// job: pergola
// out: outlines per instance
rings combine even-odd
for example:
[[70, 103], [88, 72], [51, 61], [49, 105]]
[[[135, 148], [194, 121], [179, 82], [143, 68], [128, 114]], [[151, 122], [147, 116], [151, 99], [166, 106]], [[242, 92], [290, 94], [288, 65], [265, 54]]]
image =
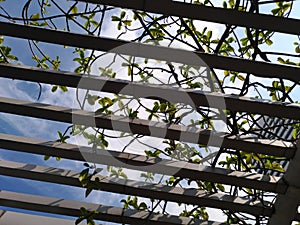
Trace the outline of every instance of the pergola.
[[[237, 171], [186, 162], [170, 160], [108, 150], [109, 154], [96, 150], [96, 155], [91, 148], [69, 144], [5, 134], [0, 134], [0, 151], [11, 151], [42, 155], [49, 155], [77, 161], [89, 162], [131, 168], [138, 166], [144, 171], [168, 175], [174, 175], [179, 177], [195, 179], [255, 189], [278, 194], [274, 205], [260, 201], [218, 193], [209, 193], [199, 190], [152, 184], [142, 184], [133, 180], [120, 180], [116, 182], [116, 178], [97, 176], [103, 191], [144, 197], [203, 206], [269, 217], [269, 225], [282, 225], [289, 224], [293, 221], [300, 221], [300, 215], [297, 211], [300, 204], [300, 181], [298, 173], [300, 172], [300, 141], [294, 143], [273, 139], [262, 139], [246, 136], [223, 134], [225, 133], [213, 133], [214, 140], [211, 145], [222, 140], [222, 147], [241, 151], [271, 155], [285, 158], [287, 168], [284, 175], [265, 175], [258, 171], [254, 173]], [[176, 102], [185, 100], [182, 96], [188, 95], [197, 107], [206, 106], [218, 108], [219, 99], [224, 99], [227, 110], [264, 115], [270, 118], [300, 120], [300, 105], [266, 100], [262, 101], [257, 99], [217, 93], [209, 93], [155, 85], [146, 85], [110, 78], [104, 78], [93, 76], [84, 76], [70, 72], [47, 70], [22, 65], [0, 64], [0, 77], [71, 87], [79, 87], [97, 91], [99, 86], [103, 86], [102, 92], [117, 93], [129, 84], [132, 89], [126, 88], [124, 94], [133, 96], [141, 90], [145, 93], [161, 93], [162, 97], [167, 96], [169, 100]], [[167, 127], [162, 123], [153, 124], [146, 120], [125, 118], [120, 116], [98, 114], [88, 111], [0, 97], [0, 106], [1, 112], [24, 116], [68, 123], [72, 123], [75, 117], [85, 125], [112, 130], [117, 126], [121, 131], [130, 133], [185, 141], [198, 140], [196, 144], [207, 145], [212, 132], [205, 129], [192, 130], [187, 127], [171, 125]], [[167, 15], [176, 16], [252, 28], [259, 28], [283, 33], [300, 35], [300, 20], [290, 19], [219, 8], [215, 8], [167, 0], [80, 0], [86, 2]], [[89, 203], [24, 194], [7, 191], [0, 191], [0, 204], [7, 207], [77, 217], [80, 213], [80, 207], [99, 212], [94, 219], [125, 224], [149, 224], [153, 225], [168, 224], [206, 224], [215, 225], [224, 223], [152, 213], [147, 211], [139, 211]], [[1, 35], [102, 51], [109, 51], [121, 45], [128, 44], [140, 49], [138, 53], [127, 48], [122, 54], [162, 60], [175, 60], [169, 55], [188, 54], [188, 51], [128, 42], [121, 40], [98, 37], [5, 22], [0, 22]], [[238, 71], [252, 74], [257, 77], [286, 79], [300, 84], [300, 67], [262, 62], [198, 52], [194, 52], [212, 68]], [[78, 187], [82, 187], [79, 178], [80, 172], [29, 164], [0, 160], [0, 175], [28, 179]], [[66, 225], [74, 223], [69, 220], [2, 211], [0, 215], [1, 225], [25, 224], [57, 224]], [[168, 53], [168, 59], [161, 55], [151, 54], [157, 50]], [[164, 137], [160, 135], [165, 128], [167, 132]], [[159, 161], [159, 166], [151, 167]], [[186, 63], [183, 56], [181, 63]], [[126, 125], [130, 123], [130, 131]]]

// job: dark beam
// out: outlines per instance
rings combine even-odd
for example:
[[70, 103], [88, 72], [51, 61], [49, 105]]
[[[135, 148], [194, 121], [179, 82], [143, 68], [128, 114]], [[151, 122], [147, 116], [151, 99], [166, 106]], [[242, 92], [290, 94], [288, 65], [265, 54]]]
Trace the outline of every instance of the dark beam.
[[140, 119], [132, 119], [123, 116], [99, 114], [94, 112], [57, 106], [0, 97], [0, 111], [2, 112], [50, 120], [68, 123], [77, 124], [124, 132], [174, 140], [179, 140], [184, 142], [201, 144], [211, 146], [242, 150], [242, 151], [272, 155], [282, 157], [290, 158], [294, 155], [295, 147], [292, 143], [277, 140], [261, 139], [254, 137], [234, 135], [218, 132], [214, 132], [210, 130], [184, 126], [180, 126], [175, 124], [168, 124], [160, 122], [156, 122]]
[[[243, 212], [258, 216], [271, 216], [273, 209], [270, 207], [265, 207], [268, 203], [262, 203], [258, 200], [254, 201], [253, 200], [216, 193], [209, 194], [208, 192], [190, 188], [186, 189], [177, 187], [172, 187], [159, 184], [154, 184], [138, 181], [120, 179], [95, 175], [92, 180], [92, 184], [95, 184], [95, 178], [99, 179], [98, 187], [103, 191], [149, 198], [201, 206], [211, 207], [238, 212]], [[83, 187], [79, 181], [79, 177], [80, 173], [76, 171], [34, 165], [0, 160], [0, 174], [2, 175], [54, 183], [79, 187]]]
[[215, 222], [176, 216], [159, 214], [157, 213], [151, 213], [147, 211], [138, 211], [130, 209], [126, 209], [89, 203], [56, 198], [52, 198], [34, 195], [22, 194], [14, 192], [2, 191], [0, 193], [0, 202], [2, 206], [10, 207], [29, 210], [68, 216], [79, 217], [81, 214], [79, 209], [83, 207], [90, 211], [98, 211], [93, 217], [96, 220], [106, 221], [125, 224], [140, 225], [140, 224], [149, 225], [187, 225], [191, 224], [196, 225], [226, 225], [222, 223]]
[[263, 14], [257, 14], [241, 11], [216, 7], [211, 7], [168, 0], [132, 0], [128, 1], [118, 0], [78, 0], [84, 2], [98, 4], [102, 4], [110, 6], [125, 8], [160, 14], [171, 16], [175, 16], [206, 21], [224, 24], [228, 24], [251, 28], [261, 29], [291, 34], [300, 35], [300, 20], [288, 18], [284, 18]]
[[150, 157], [127, 153], [98, 149], [94, 149], [87, 147], [43, 140], [5, 134], [0, 134], [0, 148], [4, 149], [43, 155], [47, 155], [56, 157], [60, 157], [68, 159], [114, 166], [143, 171], [174, 176], [196, 180], [202, 180], [250, 188], [279, 193], [285, 193], [287, 185], [278, 177], [252, 173], [229, 170], [220, 168], [214, 168], [207, 166], [181, 161], [174, 161], [165, 159]]
[[224, 102], [227, 109], [240, 112], [247, 112], [257, 114], [267, 115], [277, 117], [296, 119], [300, 120], [300, 104], [291, 104], [266, 100], [260, 100], [253, 98], [249, 98], [226, 94], [205, 92], [159, 85], [143, 84], [117, 79], [95, 76], [86, 76], [70, 72], [57, 71], [51, 70], [45, 70], [33, 67], [9, 64], [0, 64], [0, 77], [24, 80], [34, 82], [38, 82], [56, 85], [68, 86], [68, 87], [88, 89], [89, 90], [100, 91], [130, 95], [137, 97], [154, 98], [152, 96], [154, 92], [157, 98], [167, 99], [169, 101], [186, 103], [187, 104], [194, 104], [194, 106], [206, 106], [214, 108], [220, 108], [220, 102]]
[[[45, 216], [30, 214], [30, 212], [21, 212], [23, 213], [4, 210], [0, 210], [0, 217], [1, 225], [14, 225], [18, 224], [27, 225], [41, 225], [41, 223], [44, 225], [75, 225], [74, 220], [68, 219], [57, 218], [49, 216]], [[81, 221], [80, 225], [87, 225], [87, 223]], [[100, 224], [96, 223], [98, 224], [96, 225], [102, 225]]]
[[300, 76], [296, 76], [299, 74], [300, 68], [295, 66], [288, 66], [268, 63], [248, 60], [239, 58], [229, 57], [197, 52], [193, 52], [165, 47], [155, 46], [137, 43], [133, 43], [121, 40], [97, 37], [95, 36], [71, 33], [63, 31], [53, 30], [36, 27], [31, 26], [0, 22], [0, 34], [15, 37], [34, 40], [42, 41], [50, 43], [58, 44], [102, 51], [107, 51], [120, 54], [131, 55], [138, 57], [143, 57], [182, 63], [189, 65], [203, 65], [203, 60], [209, 67], [213, 68], [250, 73], [260, 77], [289, 79], [296, 82], [300, 82]]

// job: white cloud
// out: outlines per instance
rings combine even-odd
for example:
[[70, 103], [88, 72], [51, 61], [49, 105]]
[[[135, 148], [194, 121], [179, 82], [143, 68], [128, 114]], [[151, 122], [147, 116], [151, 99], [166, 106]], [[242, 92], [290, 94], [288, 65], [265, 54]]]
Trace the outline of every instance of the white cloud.
[[28, 93], [21, 90], [17, 87], [19, 84], [23, 82], [23, 81], [9, 79], [3, 78], [0, 77], [1, 87], [0, 92], [0, 96], [4, 97], [20, 99], [21, 100], [31, 100], [31, 98], [29, 94]]

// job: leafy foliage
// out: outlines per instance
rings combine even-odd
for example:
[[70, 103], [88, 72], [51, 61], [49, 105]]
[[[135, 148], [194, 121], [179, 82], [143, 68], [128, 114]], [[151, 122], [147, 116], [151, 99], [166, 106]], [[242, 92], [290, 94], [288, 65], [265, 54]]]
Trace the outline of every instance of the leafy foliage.
[[[300, 52], [300, 39], [290, 42], [294, 52], [288, 53], [277, 51], [274, 46], [279, 43], [275, 32], [259, 29], [241, 28], [231, 25], [216, 29], [195, 20], [148, 13], [135, 10], [120, 10], [113, 7], [72, 1], [29, 1], [24, 5], [22, 17], [12, 16], [6, 13], [0, 15], [12, 22], [23, 22], [29, 25], [74, 32], [102, 37], [109, 36], [113, 38], [129, 40], [154, 45], [183, 48], [197, 52], [202, 52], [259, 61], [272, 62], [296, 67], [300, 66], [299, 56]], [[138, 82], [149, 85], [153, 84], [164, 85], [192, 90], [211, 91], [283, 102], [288, 103], [297, 103], [295, 93], [300, 84], [282, 79], [260, 80], [252, 74], [228, 70], [216, 71], [210, 67], [210, 74], [196, 66], [143, 58], [115, 55], [108, 60], [103, 58], [106, 54], [81, 48], [72, 48], [72, 54], [68, 55], [73, 63], [73, 72], [87, 76], [94, 74], [107, 78], [117, 78], [132, 82]], [[266, 117], [243, 112], [235, 112], [227, 110], [215, 111], [207, 107], [195, 108], [159, 98], [153, 92], [152, 100], [124, 95], [118, 90], [113, 94], [101, 92], [96, 93], [87, 90], [80, 100], [80, 94], [76, 93], [77, 102], [80, 108], [93, 108], [96, 113], [107, 115], [122, 115], [132, 120], [140, 118], [169, 125], [184, 125], [190, 128], [207, 129], [213, 131], [223, 125], [227, 133], [234, 135], [239, 134], [262, 138], [273, 138], [293, 142], [299, 138], [300, 128], [299, 121], [282, 120], [278, 122], [277, 118]], [[145, 137], [129, 133], [117, 132], [113, 134], [108, 130], [74, 124], [71, 133], [58, 131], [58, 142], [65, 143], [72, 136], [79, 136], [84, 138], [90, 146], [104, 150], [112, 146], [116, 140], [120, 141], [120, 147], [123, 153], [132, 146], [139, 146], [148, 157], [163, 158], [186, 161], [198, 164], [211, 153], [209, 147], [172, 140], [157, 140], [145, 141]], [[220, 148], [216, 157], [206, 163], [213, 167], [222, 167], [235, 170], [253, 172], [260, 171], [268, 176], [277, 171], [281, 175], [285, 172], [281, 164], [283, 158], [228, 149]], [[199, 180], [190, 180], [174, 176], [165, 177], [148, 172], [139, 174], [141, 179], [150, 183], [162, 183], [174, 187], [191, 187], [211, 193], [222, 192], [235, 196], [247, 196], [253, 200], [264, 200], [266, 195], [274, 197], [274, 193], [266, 193], [256, 190], [226, 185]], [[273, 3], [266, 1], [252, 1], [226, 0], [221, 4], [224, 9], [260, 13], [263, 5], [269, 4], [264, 13], [279, 17], [289, 17], [293, 6], [292, 2], [280, 1]], [[55, 56], [39, 42], [29, 41], [32, 57], [32, 64], [42, 69], [60, 70], [66, 60], [60, 52]], [[159, 205], [163, 213], [167, 213], [167, 202], [157, 200], [141, 201], [135, 196], [130, 196], [121, 200], [123, 207], [157, 212]], [[80, 173], [79, 180], [86, 191], [86, 197], [94, 190], [101, 190], [101, 185], [97, 175], [100, 169], [93, 165], [85, 164], [86, 168]], [[224, 211], [227, 217], [226, 223], [245, 224], [252, 220], [258, 224], [265, 224], [265, 218], [259, 217], [255, 218], [236, 213]], [[209, 213], [204, 206], [185, 206], [179, 215], [208, 220]], [[0, 37], [0, 63], [9, 63], [19, 60], [13, 55], [11, 47], [5, 45], [4, 38]], [[125, 169], [108, 166], [106, 170], [110, 177], [118, 179], [129, 179]], [[81, 208], [81, 214], [75, 224], [87, 219], [88, 225], [94, 225], [93, 216], [98, 213]], [[189, 3], [214, 7], [219, 1], [197, 0]], [[280, 127], [287, 129], [293, 127], [291, 135], [284, 137], [277, 134]], [[68, 87], [53, 85], [52, 91], [69, 92]], [[225, 118], [226, 125], [218, 123]], [[62, 51], [71, 47], [63, 46]], [[47, 161], [51, 156], [44, 156]], [[126, 145], [119, 140], [125, 140]]]
[[85, 220], [87, 221], [87, 225], [94, 225], [96, 224], [93, 219], [94, 216], [100, 213], [97, 212], [99, 211], [89, 211], [83, 207], [81, 207], [80, 210], [81, 214], [77, 220], [75, 221], [75, 225], [77, 225], [81, 223], [81, 222]]

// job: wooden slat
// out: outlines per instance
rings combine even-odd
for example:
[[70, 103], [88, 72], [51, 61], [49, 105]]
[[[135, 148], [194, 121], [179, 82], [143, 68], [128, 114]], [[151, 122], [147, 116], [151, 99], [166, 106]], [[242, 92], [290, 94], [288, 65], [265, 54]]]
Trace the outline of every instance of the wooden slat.
[[83, 207], [90, 211], [95, 211], [99, 212], [92, 217], [96, 220], [99, 220], [127, 224], [138, 225], [142, 224], [147, 225], [191, 225], [189, 224], [198, 225], [226, 225], [222, 223], [189, 218], [187, 217], [180, 217], [169, 215], [164, 215], [156, 213], [151, 213], [147, 211], [138, 211], [130, 209], [126, 209], [89, 203], [55, 198], [52, 198], [34, 195], [23, 194], [5, 191], [0, 191], [0, 204], [4, 206], [36, 211], [41, 212], [52, 213], [62, 215], [79, 217], [80, 213], [80, 208]]
[[251, 28], [265, 29], [267, 30], [299, 35], [300, 33], [300, 20], [294, 19], [277, 17], [264, 14], [257, 14], [234, 10], [215, 7], [209, 7], [201, 5], [198, 5], [176, 1], [166, 0], [132, 0], [128, 1], [120, 0], [78, 0], [84, 2], [98, 4], [102, 4], [112, 6], [144, 11], [147, 12], [156, 13], [171, 16], [175, 16], [201, 20], [224, 24], [228, 24]]
[[179, 140], [185, 142], [214, 146], [235, 149], [244, 151], [271, 155], [290, 158], [294, 155], [295, 149], [292, 143], [283, 141], [253, 138], [246, 136], [230, 135], [219, 132], [213, 132], [209, 130], [177, 125], [173, 124], [169, 125], [161, 122], [156, 122], [140, 119], [131, 119], [127, 117], [114, 115], [96, 114], [94, 112], [63, 107], [19, 100], [0, 97], [0, 111], [2, 112], [50, 120], [68, 123], [75, 123], [77, 124], [125, 132], [175, 140]]
[[[6, 211], [0, 210], [0, 219], [1, 225], [19, 225], [17, 224], [24, 225], [41, 225], [41, 221], [42, 221], [42, 225], [75, 225], [74, 220], [68, 219], [57, 218], [46, 216], [36, 215], [24, 213], [10, 211]], [[87, 223], [83, 222], [79, 224], [82, 225], [87, 225]], [[99, 225], [101, 224], [96, 224]]]
[[[270, 207], [264, 207], [260, 201], [252, 201], [250, 200], [217, 193], [209, 194], [208, 192], [190, 188], [188, 189], [166, 186], [159, 184], [152, 184], [139, 181], [125, 180], [97, 175], [94, 175], [93, 180], [94, 182], [97, 177], [100, 181], [98, 184], [102, 191], [145, 197], [147, 198], [164, 200], [201, 206], [211, 207], [238, 212], [243, 212], [258, 216], [258, 215], [265, 216], [271, 216], [273, 209]], [[79, 172], [70, 170], [66, 170], [58, 168], [54, 168], [29, 164], [0, 160], [0, 174], [3, 175], [28, 179], [55, 183], [80, 187], [82, 186], [79, 180]]]
[[107, 150], [97, 149], [75, 145], [30, 138], [5, 134], [0, 134], [0, 148], [4, 149], [43, 155], [48, 155], [60, 157], [73, 160], [84, 161], [101, 164], [108, 165], [149, 172], [168, 175], [172, 175], [184, 178], [188, 178], [196, 180], [202, 180], [257, 189], [273, 192], [281, 193], [285, 193], [287, 186], [280, 178], [273, 176], [268, 176], [260, 174], [236, 171], [219, 168], [214, 168], [207, 166], [180, 161], [174, 161], [163, 159], [138, 155]]
[[190, 89], [174, 88], [168, 86], [143, 84], [117, 79], [94, 76], [85, 76], [70, 72], [66, 72], [50, 70], [45, 70], [34, 67], [8, 64], [0, 64], [0, 76], [2, 77], [57, 85], [61, 85], [76, 88], [82, 88], [90, 90], [101, 91], [113, 93], [120, 93], [137, 97], [156, 98], [151, 96], [155, 93], [156, 97], [175, 102], [180, 102], [188, 104], [192, 103], [196, 106], [208, 106], [214, 108], [220, 108], [220, 102], [224, 101], [226, 109], [236, 111], [253, 113], [285, 118], [297, 119], [300, 120], [300, 104], [290, 104], [265, 100], [259, 100], [254, 98], [250, 98], [218, 93], [212, 93], [200, 91], [195, 91]]
[[[201, 60], [195, 55], [200, 57], [209, 67], [220, 69], [250, 73], [260, 77], [289, 79], [296, 82], [300, 82], [300, 76], [298, 76], [300, 69], [299, 67], [274, 64], [243, 59], [239, 58], [222, 56], [198, 52], [192, 52], [183, 50], [137, 43], [131, 43], [126, 41], [106, 38], [102, 38], [90, 35], [76, 34], [63, 31], [51, 30], [37, 27], [21, 25], [3, 22], [0, 22], [0, 34], [15, 37], [35, 40], [64, 45], [79, 47], [87, 49], [92, 49], [102, 51], [116, 52], [120, 54], [131, 55], [138, 57], [150, 58], [172, 62], [177, 62], [189, 65], [199, 65]], [[128, 44], [126, 48], [120, 46]]]

